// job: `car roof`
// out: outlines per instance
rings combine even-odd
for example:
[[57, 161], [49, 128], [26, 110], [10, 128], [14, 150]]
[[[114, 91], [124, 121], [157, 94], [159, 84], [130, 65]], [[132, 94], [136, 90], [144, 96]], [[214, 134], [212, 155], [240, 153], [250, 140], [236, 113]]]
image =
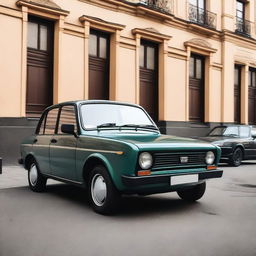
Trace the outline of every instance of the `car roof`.
[[228, 124], [226, 125], [222, 125], [216, 126], [212, 129], [216, 128], [229, 127], [253, 127], [251, 125], [247, 125], [237, 124]]
[[116, 101], [106, 100], [76, 100], [74, 101], [67, 101], [56, 104], [50, 106], [45, 109], [46, 110], [56, 107], [66, 105], [73, 104], [77, 105], [90, 104], [109, 104], [124, 105], [129, 106], [142, 108], [142, 107], [136, 104], [129, 103], [125, 102]]

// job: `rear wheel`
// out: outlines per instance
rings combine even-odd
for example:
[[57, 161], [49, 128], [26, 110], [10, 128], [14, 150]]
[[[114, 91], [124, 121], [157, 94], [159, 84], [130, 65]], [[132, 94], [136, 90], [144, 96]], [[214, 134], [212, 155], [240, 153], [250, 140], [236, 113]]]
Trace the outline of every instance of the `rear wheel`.
[[236, 167], [240, 166], [243, 158], [243, 153], [242, 149], [238, 147], [238, 148], [235, 149], [232, 155], [229, 160], [229, 164], [235, 167]]
[[177, 191], [177, 193], [181, 199], [185, 200], [186, 201], [193, 202], [198, 200], [204, 195], [206, 188], [206, 182], [204, 182], [195, 186], [191, 187], [181, 190]]
[[29, 165], [28, 172], [28, 179], [29, 185], [31, 190], [35, 192], [43, 192], [46, 188], [46, 184], [47, 180], [46, 178], [42, 176], [38, 167], [35, 160], [32, 160]]
[[98, 166], [94, 167], [89, 176], [89, 187], [88, 185], [89, 198], [92, 206], [94, 210], [95, 211], [102, 214], [109, 214], [114, 213], [117, 208], [118, 204], [120, 201], [121, 197], [119, 193], [113, 184], [111, 179], [105, 167], [100, 165]]

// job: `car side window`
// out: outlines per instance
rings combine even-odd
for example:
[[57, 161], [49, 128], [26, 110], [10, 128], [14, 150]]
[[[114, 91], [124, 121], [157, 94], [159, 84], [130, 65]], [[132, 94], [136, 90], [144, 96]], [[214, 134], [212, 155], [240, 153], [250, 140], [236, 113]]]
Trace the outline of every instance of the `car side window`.
[[45, 129], [44, 134], [51, 135], [53, 135], [55, 132], [56, 125], [57, 119], [59, 108], [53, 108], [55, 109], [51, 109], [48, 113], [46, 118]]
[[251, 135], [252, 137], [256, 137], [256, 129], [252, 129], [251, 131]]
[[67, 106], [63, 106], [61, 109], [61, 111], [59, 121], [58, 129], [57, 133], [60, 134], [64, 134], [61, 131], [61, 125], [64, 124], [70, 124], [75, 126], [75, 132], [77, 132], [77, 125], [76, 118], [75, 107], [73, 105], [69, 105]]
[[240, 127], [240, 137], [244, 138], [249, 137], [250, 132], [250, 128], [248, 127]]
[[40, 128], [39, 126], [37, 129], [39, 135], [43, 135], [44, 134], [44, 130], [45, 126], [46, 115], [44, 113], [44, 116], [40, 124]]

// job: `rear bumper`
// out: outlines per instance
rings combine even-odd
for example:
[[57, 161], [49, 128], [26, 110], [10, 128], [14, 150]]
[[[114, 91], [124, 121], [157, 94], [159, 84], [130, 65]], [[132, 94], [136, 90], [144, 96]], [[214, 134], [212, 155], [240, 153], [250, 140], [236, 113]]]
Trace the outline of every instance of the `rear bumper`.
[[164, 175], [148, 176], [140, 177], [122, 176], [122, 181], [125, 186], [130, 188], [134, 188], [146, 185], [158, 185], [162, 184], [165, 185], [169, 185], [170, 183], [170, 178], [174, 176], [187, 175], [194, 174], [198, 174], [199, 178], [199, 182], [207, 179], [218, 178], [222, 177], [223, 173], [223, 171], [218, 169], [216, 170], [193, 173], [184, 173], [172, 174]]

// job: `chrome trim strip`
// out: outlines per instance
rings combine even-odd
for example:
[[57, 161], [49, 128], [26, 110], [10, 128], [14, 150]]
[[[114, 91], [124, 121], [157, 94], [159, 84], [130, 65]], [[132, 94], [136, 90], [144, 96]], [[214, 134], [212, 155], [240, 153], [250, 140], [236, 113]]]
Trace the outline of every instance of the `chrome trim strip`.
[[46, 174], [47, 177], [51, 178], [51, 177], [55, 179], [69, 182], [81, 185], [83, 184], [83, 182], [79, 182], [68, 179], [53, 175], [49, 174]]
[[[118, 151], [102, 150], [91, 149], [83, 148], [71, 147], [63, 146], [51, 145], [53, 144], [49, 145], [38, 145], [34, 144], [33, 146], [38, 147], [48, 147], [50, 146], [54, 148], [64, 149], [73, 150], [86, 151], [97, 152], [108, 153], [120, 155], [122, 155], [125, 153], [122, 151]], [[31, 143], [30, 145], [32, 145]]]

